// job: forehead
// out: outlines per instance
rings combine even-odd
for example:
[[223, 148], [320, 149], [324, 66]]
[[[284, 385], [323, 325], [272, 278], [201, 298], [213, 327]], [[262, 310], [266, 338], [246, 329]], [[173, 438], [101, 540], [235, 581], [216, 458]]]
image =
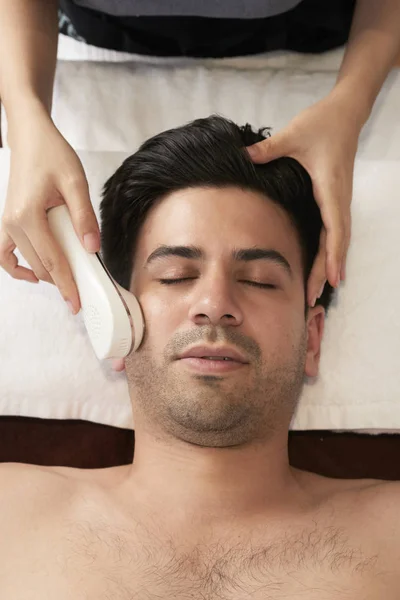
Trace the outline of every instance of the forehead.
[[258, 246], [267, 246], [275, 249], [286, 256], [294, 270], [301, 268], [300, 247], [298, 237], [289, 216], [284, 209], [260, 193], [238, 188], [191, 188], [174, 192], [159, 201], [151, 208], [139, 233], [136, 250], [136, 257], [145, 261], [158, 245], [196, 245], [203, 248], [206, 258], [212, 258], [216, 256], [230, 255], [232, 248]]

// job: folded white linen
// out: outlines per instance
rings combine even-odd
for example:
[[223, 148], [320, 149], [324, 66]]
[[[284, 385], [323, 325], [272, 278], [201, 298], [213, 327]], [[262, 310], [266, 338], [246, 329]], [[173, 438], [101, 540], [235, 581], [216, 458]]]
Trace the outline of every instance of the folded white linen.
[[[81, 157], [89, 180], [93, 204], [98, 216], [99, 192], [104, 181], [144, 139], [160, 131], [215, 112], [223, 114], [241, 124], [247, 121], [256, 126], [272, 126], [277, 131], [300, 111], [322, 97], [332, 88], [344, 49], [316, 56], [284, 52], [222, 60], [168, 59], [123, 54], [96, 48], [60, 36], [53, 115], [56, 124]], [[316, 380], [306, 382], [292, 426], [296, 430], [325, 429], [373, 433], [394, 432], [400, 429], [399, 387], [400, 325], [396, 310], [400, 299], [398, 225], [400, 221], [399, 185], [400, 127], [398, 108], [400, 101], [400, 72], [398, 68], [390, 74], [379, 96], [371, 117], [360, 138], [354, 186], [352, 245], [348, 256], [347, 279], [341, 287], [327, 319], [322, 351], [320, 375]], [[57, 289], [42, 282], [36, 285], [14, 280], [0, 269], [0, 414], [65, 419], [80, 419], [127, 428], [134, 427], [125, 374], [113, 372], [108, 361], [99, 364], [92, 350], [80, 315], [73, 317], [68, 312]], [[3, 211], [9, 164], [8, 150], [0, 152], [0, 216]], [[3, 114], [3, 139], [6, 143], [6, 122]], [[17, 250], [20, 263], [28, 266]]]
[[[400, 372], [398, 366], [400, 351], [400, 320], [397, 313], [400, 300], [400, 281], [397, 276], [400, 265], [400, 205], [397, 192], [400, 186], [400, 172], [396, 161], [360, 161], [356, 165], [352, 213], [353, 223], [352, 244], [348, 255], [347, 278], [335, 298], [326, 321], [319, 376], [313, 380], [306, 380], [295, 417], [291, 428], [295, 430], [329, 429], [334, 430], [367, 430], [372, 433], [400, 430]], [[0, 414], [62, 419], [79, 419], [126, 428], [134, 427], [125, 373], [114, 373], [108, 360], [100, 363], [94, 355], [80, 314], [74, 317], [69, 313], [57, 289], [44, 281], [36, 285], [14, 280], [0, 269]], [[92, 201], [98, 219], [101, 186], [119, 165], [127, 154], [83, 151], [80, 155], [89, 181]], [[3, 210], [9, 163], [9, 152], [3, 149], [0, 153], [0, 214]], [[20, 264], [28, 265], [17, 251]]]

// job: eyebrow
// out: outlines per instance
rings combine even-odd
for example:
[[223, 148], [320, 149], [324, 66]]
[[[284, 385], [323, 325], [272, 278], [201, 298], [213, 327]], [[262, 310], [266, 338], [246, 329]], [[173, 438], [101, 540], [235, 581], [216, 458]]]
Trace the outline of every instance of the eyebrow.
[[[275, 263], [284, 268], [288, 275], [293, 279], [293, 273], [289, 262], [281, 253], [274, 249], [266, 248], [236, 248], [232, 250], [231, 258], [236, 261], [241, 261], [248, 262], [256, 260], [266, 260]], [[199, 247], [195, 246], [180, 246], [161, 245], [152, 252], [147, 259], [145, 265], [146, 267], [155, 260], [173, 256], [177, 256], [182, 258], [199, 260], [205, 257], [203, 250]]]

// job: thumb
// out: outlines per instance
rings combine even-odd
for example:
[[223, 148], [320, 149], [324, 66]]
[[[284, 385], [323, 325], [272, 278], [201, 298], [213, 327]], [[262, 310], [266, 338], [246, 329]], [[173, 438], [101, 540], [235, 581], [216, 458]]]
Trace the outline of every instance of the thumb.
[[90, 198], [88, 184], [85, 175], [81, 177], [66, 189], [61, 190], [63, 197], [69, 209], [74, 228], [83, 246], [90, 252], [94, 253], [100, 251], [100, 232], [98, 224]]
[[277, 134], [272, 137], [266, 139], [247, 147], [247, 150], [254, 163], [265, 163], [286, 155], [284, 144], [284, 135]]

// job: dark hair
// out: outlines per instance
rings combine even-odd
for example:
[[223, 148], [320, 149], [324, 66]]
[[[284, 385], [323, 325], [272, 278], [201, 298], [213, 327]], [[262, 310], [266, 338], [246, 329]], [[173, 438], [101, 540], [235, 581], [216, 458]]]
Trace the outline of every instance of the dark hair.
[[[264, 164], [257, 165], [252, 162], [245, 147], [270, 136], [268, 127], [254, 132], [249, 124], [240, 127], [231, 121], [220, 116], [214, 115], [207, 118], [197, 119], [183, 126], [165, 131], [145, 141], [136, 152], [126, 159], [104, 186], [103, 197], [100, 205], [102, 257], [113, 278], [125, 289], [129, 290], [138, 234], [149, 210], [155, 202], [175, 191], [192, 187], [224, 187], [233, 186], [262, 193], [286, 211], [297, 233], [303, 266], [305, 297], [305, 313], [307, 313], [307, 282], [318, 250], [322, 221], [319, 208], [313, 196], [312, 183], [307, 171], [293, 158], [283, 157]], [[323, 294], [317, 302], [327, 310], [331, 300], [333, 288], [326, 282]]]

